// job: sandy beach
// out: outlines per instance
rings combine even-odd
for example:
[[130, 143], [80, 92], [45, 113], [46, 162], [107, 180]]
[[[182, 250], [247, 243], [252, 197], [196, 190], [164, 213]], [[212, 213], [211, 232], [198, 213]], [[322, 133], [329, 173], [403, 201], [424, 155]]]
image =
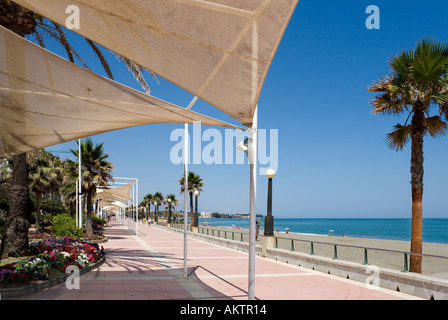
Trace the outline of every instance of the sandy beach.
[[[404, 252], [410, 252], [410, 242], [406, 241], [344, 237], [334, 236], [304, 234], [275, 232], [274, 234], [278, 239], [278, 248], [288, 250], [292, 249], [291, 240], [294, 239], [294, 251], [307, 254], [311, 254], [311, 242], [313, 242], [314, 255], [323, 257], [334, 258], [334, 245], [337, 244], [337, 259], [360, 263], [364, 263], [364, 248], [367, 248], [367, 254], [368, 264], [401, 271], [404, 269]], [[448, 279], [448, 245], [444, 244], [430, 243], [423, 243], [423, 253], [430, 255], [447, 257], [446, 259], [434, 257], [423, 257], [422, 274], [444, 279]], [[218, 236], [218, 229], [221, 238], [232, 239], [232, 231], [234, 231], [233, 236], [235, 240], [241, 240], [241, 232], [243, 235], [243, 241], [248, 241], [249, 238], [247, 229], [235, 229], [224, 227], [209, 227], [209, 235], [214, 228], [214, 235]], [[261, 240], [264, 232], [260, 230], [257, 244], [261, 245]], [[384, 250], [399, 251], [397, 252], [389, 252]], [[202, 233], [202, 226], [198, 232]], [[203, 232], [207, 233], [205, 227]], [[382, 250], [375, 250], [373, 248]]]

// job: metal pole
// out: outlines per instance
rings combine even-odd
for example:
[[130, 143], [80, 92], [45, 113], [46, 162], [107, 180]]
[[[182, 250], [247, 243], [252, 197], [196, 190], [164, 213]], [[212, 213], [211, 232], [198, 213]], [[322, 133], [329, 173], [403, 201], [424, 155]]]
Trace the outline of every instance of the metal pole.
[[268, 178], [268, 189], [267, 210], [267, 214], [265, 218], [264, 233], [265, 236], [273, 236], [273, 227], [272, 206], [272, 178]]
[[[248, 149], [248, 158], [252, 160], [250, 166], [250, 199], [249, 228], [249, 270], [248, 289], [249, 293], [248, 296], [249, 300], [255, 300], [255, 250], [256, 228], [256, 186], [257, 164], [257, 151], [258, 105], [256, 105], [254, 112], [251, 135], [253, 146]], [[255, 102], [256, 96], [256, 89], [258, 86], [258, 31], [257, 20], [254, 18], [252, 29], [252, 54], [253, 58], [252, 65], [252, 92], [251, 101]]]
[[184, 142], [184, 278], [187, 278], [188, 274], [187, 273], [187, 215], [188, 189], [188, 146], [189, 148], [188, 141], [189, 138], [188, 133], [188, 125], [189, 124], [185, 123]]
[[131, 228], [134, 232], [135, 234], [135, 225], [134, 221], [135, 213], [135, 182], [132, 187], [132, 197], [133, 201], [132, 203], [131, 220]]
[[136, 201], [137, 199], [136, 206], [136, 234], [138, 237], [138, 209], [139, 211], [138, 202], [138, 177], [136, 180]]
[[198, 197], [199, 196], [195, 195], [195, 209], [194, 220], [193, 225], [196, 227], [198, 227]]
[[[249, 290], [249, 300], [255, 300], [255, 250], [256, 228], [256, 187], [257, 165], [257, 111], [258, 107], [257, 105], [254, 115], [252, 131], [251, 135], [252, 141], [252, 145], [248, 151], [249, 155], [249, 159], [252, 159], [252, 163], [250, 165], [250, 201], [249, 224], [249, 281], [248, 286]], [[250, 155], [251, 151], [254, 154]]]
[[78, 139], [78, 146], [79, 144], [78, 151], [78, 169], [79, 189], [79, 201], [78, 199], [79, 207], [79, 223], [78, 225], [81, 229], [83, 225], [82, 222], [83, 215], [82, 196], [82, 187], [81, 168], [81, 139]]
[[78, 190], [78, 180], [76, 180], [76, 194], [75, 198], [76, 204], [76, 227], [79, 227], [79, 214], [78, 197], [79, 197]]

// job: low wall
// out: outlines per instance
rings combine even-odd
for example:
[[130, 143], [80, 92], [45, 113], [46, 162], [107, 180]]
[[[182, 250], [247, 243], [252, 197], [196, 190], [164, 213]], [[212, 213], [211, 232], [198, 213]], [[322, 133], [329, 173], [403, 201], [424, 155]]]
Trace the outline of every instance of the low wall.
[[[448, 300], [448, 280], [427, 276], [409, 272], [405, 272], [384, 268], [380, 268], [373, 265], [368, 265], [323, 257], [281, 249], [271, 248], [264, 248], [260, 245], [256, 245], [256, 254], [266, 258], [314, 270], [343, 278], [352, 280], [364, 283], [368, 286], [378, 286], [383, 288], [397, 291], [425, 299], [444, 300]], [[245, 252], [249, 251], [249, 244], [245, 242], [215, 237], [198, 233], [187, 232], [190, 237], [225, 247]], [[169, 230], [179, 233], [183, 233], [183, 230], [175, 229]]]

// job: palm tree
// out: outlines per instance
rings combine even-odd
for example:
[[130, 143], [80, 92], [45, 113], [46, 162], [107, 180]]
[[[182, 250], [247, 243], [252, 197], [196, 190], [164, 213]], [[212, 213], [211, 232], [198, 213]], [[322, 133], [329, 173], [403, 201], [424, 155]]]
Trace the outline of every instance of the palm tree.
[[61, 195], [62, 193], [64, 203], [69, 209], [70, 215], [73, 217], [76, 213], [76, 185], [78, 178], [78, 163], [70, 159], [68, 159], [63, 162], [63, 173], [62, 184], [60, 189]]
[[[168, 219], [168, 223], [171, 223], [172, 219], [172, 207], [174, 210], [174, 207], [178, 205], [178, 201], [175, 195], [173, 194], [169, 194], [165, 196], [168, 202], [169, 209], [169, 213], [170, 215]], [[171, 201], [168, 201], [169, 200]]]
[[150, 207], [153, 197], [153, 195], [149, 193], [147, 194], [143, 197], [142, 205], [144, 206], [148, 206], [148, 215], [146, 217], [146, 221], [148, 221], [148, 216], [150, 212]]
[[[378, 93], [371, 102], [374, 114], [389, 114], [398, 115], [407, 112], [407, 118], [404, 124], [397, 124], [394, 131], [388, 134], [386, 140], [389, 147], [396, 150], [402, 150], [407, 142], [411, 141], [411, 183], [412, 205], [412, 224], [411, 253], [422, 253], [422, 207], [423, 185], [423, 138], [428, 132], [431, 137], [439, 137], [446, 134], [447, 124], [442, 118], [448, 119], [448, 45], [434, 42], [428, 39], [421, 39], [414, 50], [406, 50], [391, 59], [389, 63], [391, 68], [390, 74], [369, 87], [369, 91]], [[410, 264], [410, 271], [421, 273], [421, 255], [411, 255]], [[430, 117], [429, 113], [432, 108], [437, 108], [438, 114]]]
[[155, 192], [152, 198], [152, 201], [155, 203], [157, 203], [155, 210], [155, 222], [158, 222], [158, 209], [160, 204], [164, 201], [164, 197], [162, 193], [158, 192]]
[[[193, 226], [194, 219], [193, 218], [194, 213], [193, 212], [193, 194], [195, 190], [202, 191], [203, 184], [202, 179], [200, 176], [190, 171], [188, 174], [188, 189], [190, 200], [190, 212], [191, 226]], [[181, 186], [181, 195], [184, 191], [184, 177], [183, 177], [178, 181]]]
[[[8, 241], [17, 253], [25, 255], [28, 251], [28, 233], [29, 223], [27, 219], [29, 192], [27, 182], [28, 176], [26, 162], [26, 154], [22, 153], [12, 157], [12, 179], [10, 191], [10, 206], [8, 215], [6, 217], [2, 243], [0, 250], [0, 258], [4, 258], [10, 255], [15, 255], [15, 252], [8, 246], [2, 245]], [[0, 0], [0, 25], [18, 34], [23, 37], [27, 37], [38, 43], [40, 46], [45, 47], [45, 40], [50, 39], [54, 40], [64, 48], [70, 61], [74, 63], [76, 57], [86, 69], [90, 69], [67, 39], [65, 28], [9, 0]], [[115, 54], [119, 60], [123, 61], [145, 91], [149, 93], [149, 88], [143, 76], [144, 68], [125, 58]], [[108, 76], [113, 79], [112, 73], [108, 63], [102, 52], [96, 44], [87, 38], [84, 38], [95, 54], [98, 58]], [[149, 71], [151, 75], [155, 78], [155, 74]]]
[[54, 156], [48, 152], [41, 149], [27, 153], [29, 172], [29, 189], [34, 192], [36, 196], [36, 227], [38, 231], [40, 228], [40, 209], [42, 196], [48, 192], [55, 183], [54, 182], [58, 176], [57, 170], [55, 170], [56, 166], [53, 162], [55, 162]]
[[[106, 160], [110, 156], [104, 153], [103, 143], [94, 145], [91, 139], [88, 138], [81, 141], [81, 178], [82, 190], [86, 197], [87, 210], [86, 221], [86, 232], [88, 236], [92, 236], [93, 234], [91, 215], [93, 206], [93, 199], [95, 198], [96, 192], [98, 186], [108, 186], [113, 179], [111, 172], [114, 168], [112, 164]], [[69, 149], [76, 156], [78, 156], [78, 149], [75, 150]]]

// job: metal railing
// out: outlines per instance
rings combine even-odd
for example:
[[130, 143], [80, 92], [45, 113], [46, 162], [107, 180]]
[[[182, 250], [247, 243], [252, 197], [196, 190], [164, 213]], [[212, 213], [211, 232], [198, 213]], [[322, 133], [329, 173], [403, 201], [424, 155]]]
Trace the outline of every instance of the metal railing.
[[[289, 250], [294, 252], [296, 251], [295, 242], [309, 243], [309, 255], [316, 255], [314, 245], [316, 244], [329, 246], [333, 246], [333, 260], [338, 260], [338, 248], [343, 247], [362, 249], [363, 251], [363, 265], [369, 265], [368, 251], [380, 251], [403, 255], [403, 267], [402, 272], [409, 272], [409, 263], [408, 261], [410, 256], [418, 256], [435, 258], [440, 259], [445, 259], [448, 263], [448, 257], [430, 254], [426, 254], [414, 253], [407, 251], [396, 250], [352, 245], [336, 243], [317, 241], [292, 238], [289, 237], [275, 236], [275, 248], [279, 250], [279, 240], [285, 240], [290, 242]], [[223, 230], [216, 227], [198, 226], [198, 233], [230, 240], [244, 241], [248, 241], [248, 230], [239, 230], [237, 229]], [[172, 228], [183, 230], [183, 224], [172, 225]], [[187, 231], [191, 231], [190, 225], [188, 225]], [[261, 234], [259, 238], [263, 237]]]
[[[198, 233], [205, 235], [208, 235], [220, 238], [231, 240], [235, 240], [243, 242], [248, 239], [248, 229], [247, 231], [235, 229], [223, 230], [216, 227], [198, 226]], [[184, 224], [174, 224], [171, 227], [179, 230], [183, 230]], [[187, 227], [187, 231], [191, 231], [191, 227], [189, 224]]]
[[364, 259], [363, 265], [368, 265], [368, 250], [371, 250], [387, 252], [401, 254], [403, 255], [403, 267], [402, 272], [409, 272], [409, 268], [408, 257], [413, 256], [431, 257], [433, 258], [446, 259], [448, 262], [448, 257], [436, 255], [419, 253], [414, 253], [407, 251], [396, 250], [379, 248], [360, 246], [341, 244], [300, 239], [295, 239], [287, 237], [275, 237], [275, 248], [279, 249], [278, 248], [278, 239], [284, 239], [290, 242], [290, 251], [295, 251], [294, 243], [295, 241], [306, 242], [310, 244], [310, 251], [309, 255], [315, 255], [314, 244], [318, 244], [327, 245], [333, 246], [333, 260], [338, 260], [338, 247], [345, 247], [363, 249], [364, 253]]

